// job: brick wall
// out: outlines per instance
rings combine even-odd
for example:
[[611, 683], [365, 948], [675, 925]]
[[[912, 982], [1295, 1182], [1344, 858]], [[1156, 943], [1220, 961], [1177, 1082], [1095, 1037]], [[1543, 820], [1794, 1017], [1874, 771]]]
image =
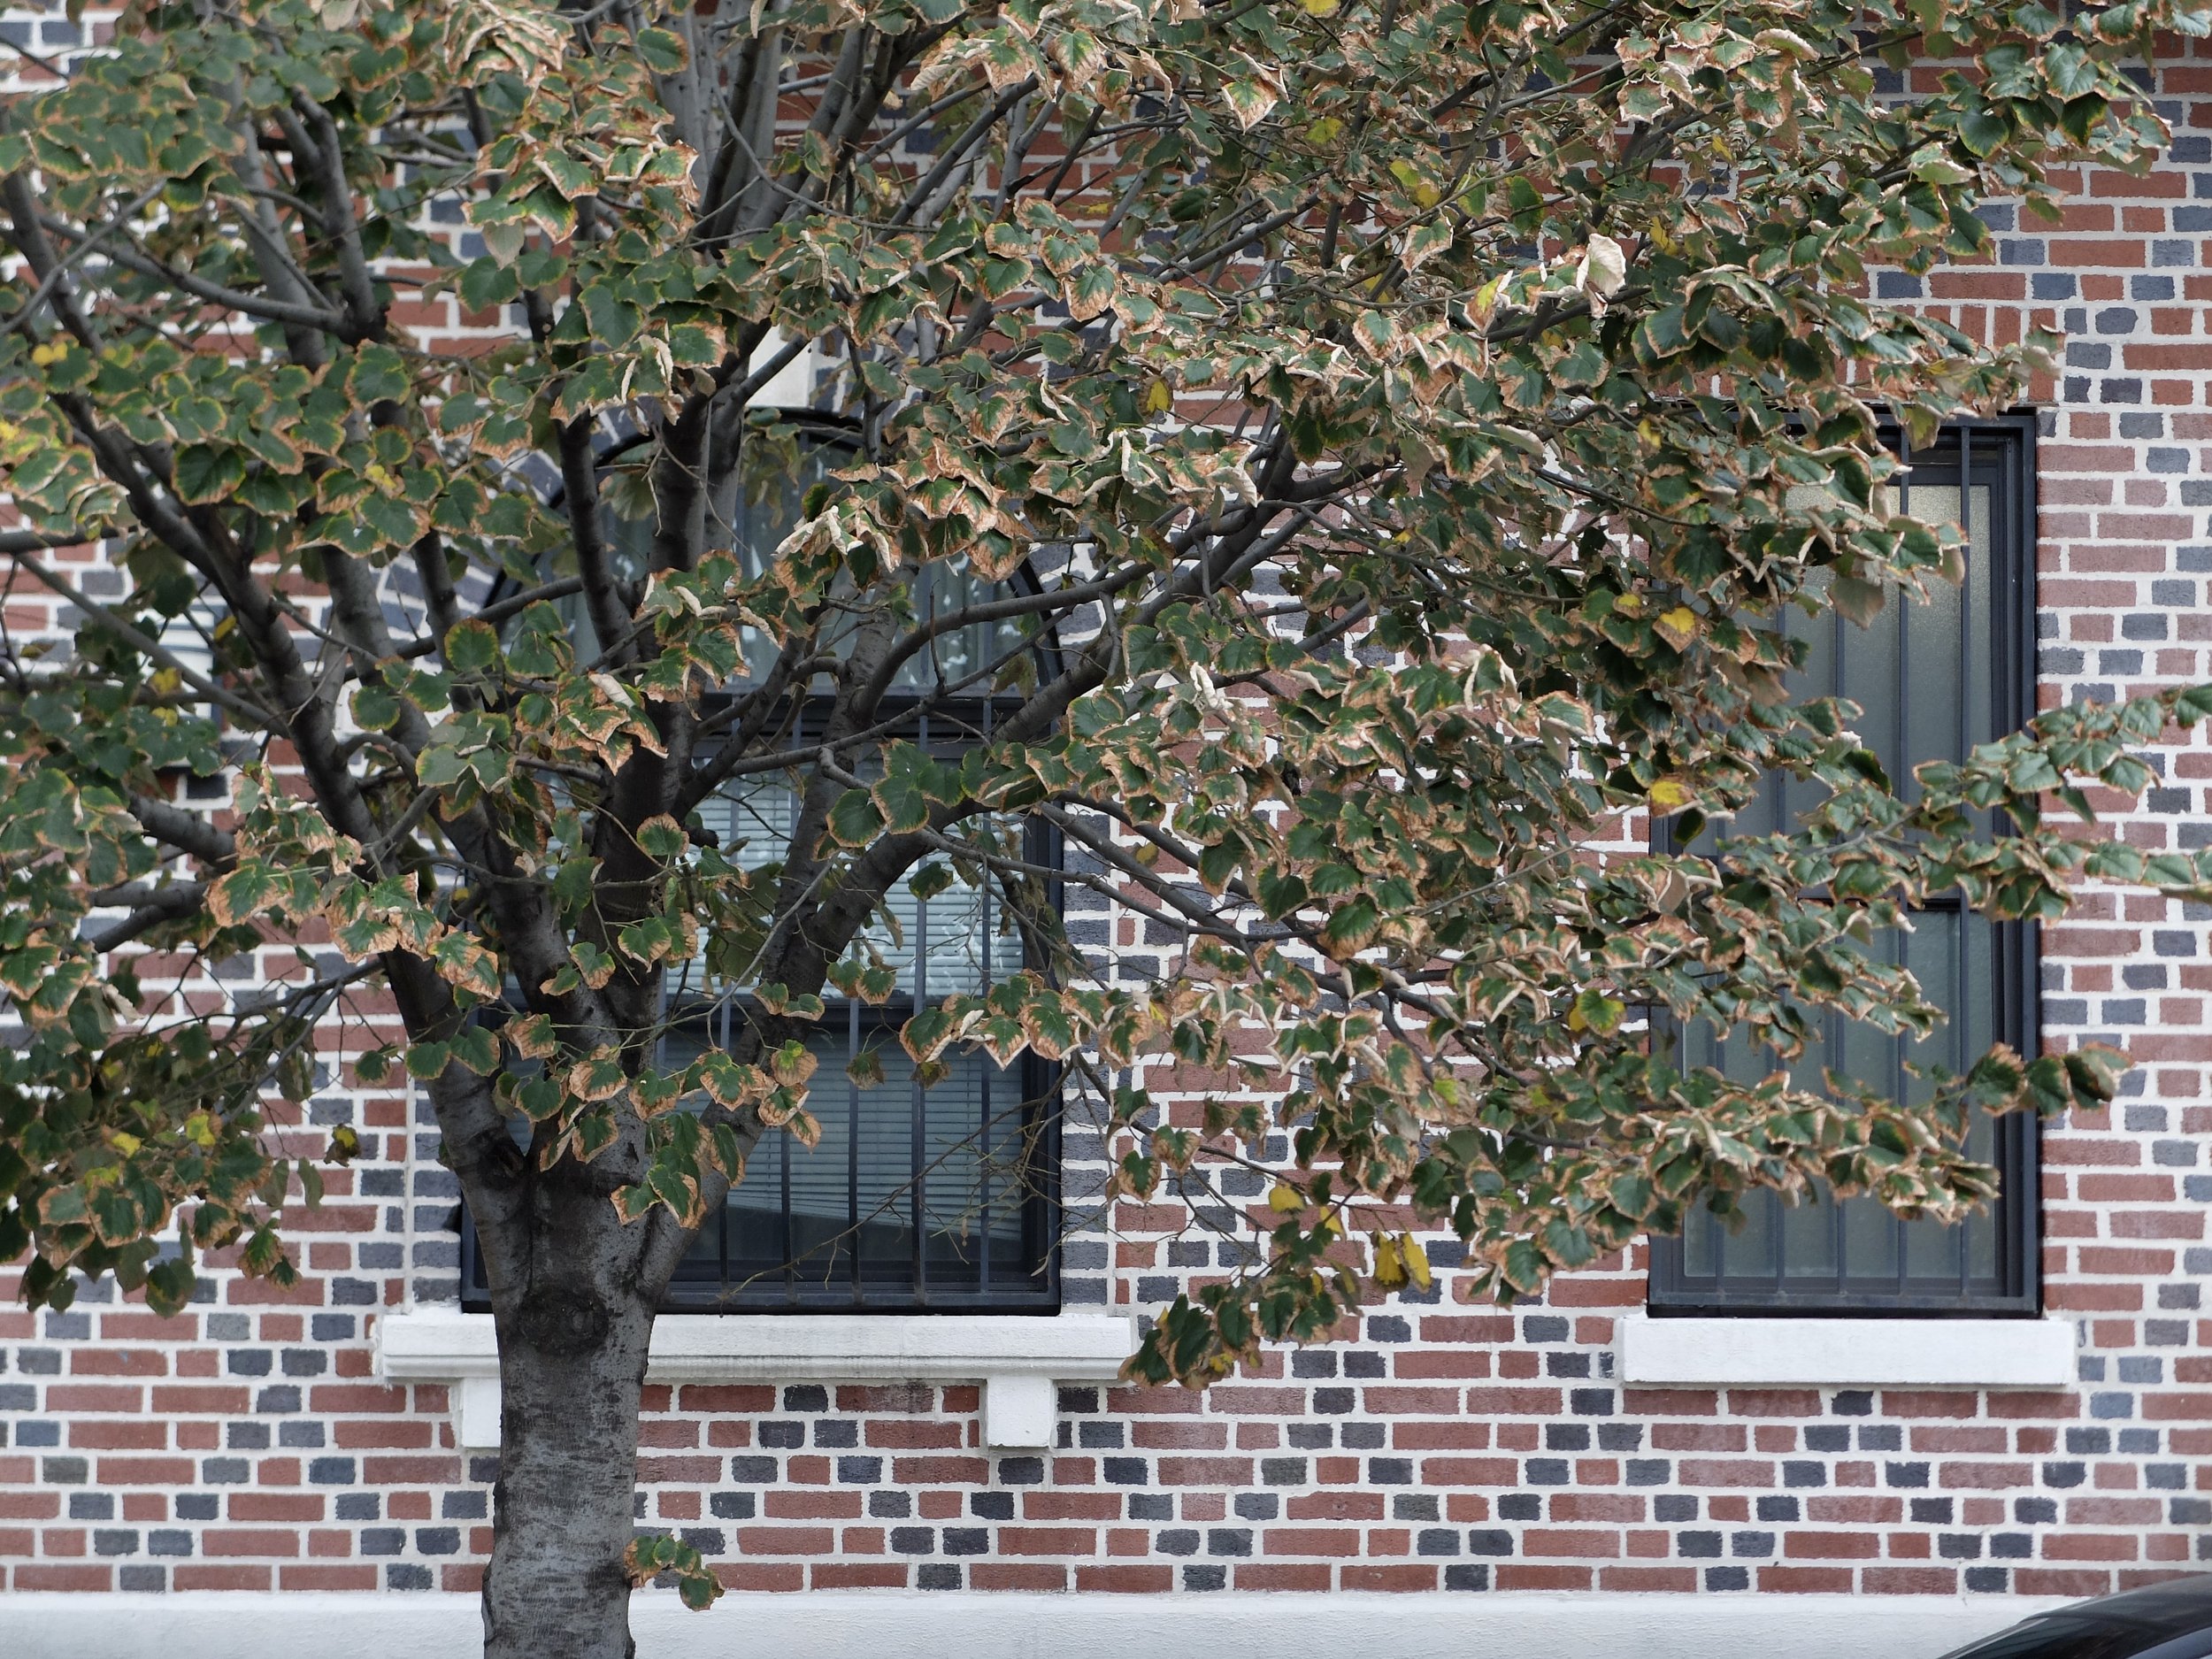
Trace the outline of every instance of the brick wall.
[[[680, 1529], [740, 1587], [1203, 1592], [1290, 1589], [2093, 1594], [2212, 1559], [2212, 1329], [2200, 1307], [2212, 1186], [2212, 938], [2206, 909], [2093, 893], [2044, 939], [2044, 1024], [2050, 1041], [2116, 1040], [2138, 1060], [2114, 1109], [2053, 1129], [2042, 1153], [2046, 1305], [2081, 1326], [2078, 1386], [2066, 1392], [1622, 1389], [1610, 1376], [1615, 1318], [1642, 1302], [1641, 1262], [1617, 1259], [1512, 1313], [1458, 1302], [1444, 1248], [1437, 1291], [1371, 1310], [1358, 1340], [1270, 1358], [1205, 1395], [1095, 1386], [1063, 1391], [1059, 1449], [1047, 1455], [987, 1456], [972, 1386], [649, 1388], [639, 1515]], [[435, 1130], [400, 1096], [343, 1089], [337, 1066], [307, 1117], [357, 1125], [369, 1153], [301, 1230], [306, 1279], [293, 1294], [227, 1277], [188, 1315], [165, 1322], [96, 1286], [66, 1315], [0, 1312], [0, 1588], [470, 1590], [489, 1544], [489, 1460], [457, 1449], [442, 1386], [386, 1386], [371, 1377], [370, 1326], [382, 1310], [456, 1294], [455, 1184], [434, 1162]], [[2088, 174], [2060, 227], [2034, 227], [1998, 211], [1993, 262], [1882, 282], [1995, 337], [2036, 319], [2070, 334], [2062, 382], [2039, 389], [2042, 696], [2051, 703], [2212, 676], [2212, 51], [2197, 42], [2162, 59], [2154, 90], [2179, 136], [2149, 179]], [[1067, 1246], [1071, 1301], [1139, 1305], [1223, 1263], [1213, 1234], [1170, 1229], [1182, 1210], [1129, 1206]], [[2152, 848], [2212, 840], [2212, 749], [2201, 741], [2154, 755], [2162, 780], [2122, 832]], [[1133, 964], [1148, 946], [1137, 918], [1078, 916], [1079, 939]], [[1071, 1133], [1070, 1194], [1099, 1191], [1100, 1148]], [[12, 630], [54, 626], [46, 602], [18, 589], [6, 599]], [[242, 961], [215, 966], [207, 991], [258, 972]], [[332, 1031], [333, 1060], [376, 1039]], [[418, 324], [457, 332], [464, 319], [440, 306]]]

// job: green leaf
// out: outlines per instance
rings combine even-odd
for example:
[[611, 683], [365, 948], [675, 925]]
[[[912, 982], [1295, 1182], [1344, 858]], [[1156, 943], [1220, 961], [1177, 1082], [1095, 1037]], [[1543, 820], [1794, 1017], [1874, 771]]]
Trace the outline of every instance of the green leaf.
[[246, 477], [246, 458], [234, 449], [196, 444], [180, 449], [173, 462], [173, 475], [178, 497], [189, 504], [204, 504], [225, 501], [241, 488]]
[[[879, 781], [869, 793], [883, 828], [894, 833], [910, 833], [927, 826], [931, 807], [917, 779], [910, 774], [902, 775], [894, 773]], [[864, 842], [848, 841], [837, 828], [833, 810], [832, 832], [842, 844], [859, 845]]]
[[412, 383], [405, 358], [392, 347], [372, 343], [356, 349], [348, 381], [353, 396], [365, 404], [380, 400], [398, 400], [409, 395]]
[[855, 849], [866, 846], [875, 840], [884, 827], [883, 813], [868, 791], [855, 788], [846, 790], [833, 804], [826, 820], [829, 836], [840, 846]]
[[478, 1076], [488, 1076], [497, 1070], [499, 1062], [498, 1042], [493, 1033], [484, 1027], [471, 1025], [457, 1033], [449, 1045], [451, 1060]]
[[636, 836], [638, 847], [649, 856], [664, 863], [672, 861], [683, 852], [688, 839], [683, 828], [672, 817], [663, 814], [653, 817], [639, 826]]
[[443, 1074], [451, 1058], [451, 1049], [448, 1043], [442, 1041], [419, 1041], [411, 1045], [406, 1051], [406, 1069], [412, 1077], [423, 1082], [432, 1081]]
[[1829, 595], [1837, 611], [1847, 619], [1863, 628], [1869, 626], [1884, 608], [1886, 597], [1885, 589], [1878, 585], [1839, 575], [1829, 586]]
[[366, 731], [388, 731], [399, 722], [403, 706], [400, 699], [386, 686], [380, 681], [363, 685], [353, 695], [351, 707], [356, 722]]
[[672, 75], [685, 68], [690, 58], [685, 41], [672, 31], [656, 27], [639, 29], [635, 36], [635, 43], [641, 59], [657, 75]]
[[445, 660], [455, 672], [480, 672], [489, 669], [500, 659], [498, 634], [487, 623], [472, 618], [457, 625], [448, 632], [444, 643]]

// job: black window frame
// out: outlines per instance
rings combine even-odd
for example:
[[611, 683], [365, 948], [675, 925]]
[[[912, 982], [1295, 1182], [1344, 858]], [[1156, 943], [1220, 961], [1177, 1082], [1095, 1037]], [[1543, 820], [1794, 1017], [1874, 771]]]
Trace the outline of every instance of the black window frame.
[[[1838, 1272], [1830, 1279], [1786, 1272], [1779, 1229], [1772, 1230], [1770, 1258], [1757, 1271], [1731, 1271], [1724, 1234], [1716, 1273], [1690, 1274], [1680, 1234], [1650, 1238], [1646, 1308], [1653, 1317], [2034, 1317], [2041, 1313], [2039, 1126], [2032, 1112], [2015, 1111], [1996, 1118], [1993, 1164], [2001, 1176], [1994, 1211], [1996, 1271], [1986, 1283], [1971, 1286], [1963, 1248], [1957, 1287], [1936, 1289], [1909, 1279], [1901, 1238], [1896, 1271], [1886, 1282], [1848, 1275], [1839, 1206], [1830, 1202]], [[2001, 731], [2016, 729], [2037, 713], [2036, 418], [2032, 412], [1947, 423], [1927, 450], [1909, 454], [1897, 432], [1888, 434], [1892, 449], [1939, 488], [1955, 480], [1962, 506], [1985, 480], [1990, 489], [1991, 627], [1988, 643], [1993, 710]], [[2030, 1057], [2040, 1051], [2039, 960], [2036, 925], [2029, 921], [1993, 924], [1988, 958], [1995, 1038]], [[1955, 890], [1924, 908], [1956, 911], [1962, 901]], [[1903, 707], [1908, 652], [1899, 649], [1899, 709]], [[1900, 480], [1909, 511], [1911, 474]], [[1664, 845], [1671, 822], [1655, 830]]]
[[[847, 1271], [836, 1279], [804, 1268], [795, 1247], [790, 1176], [793, 1158], [813, 1156], [788, 1134], [771, 1130], [756, 1146], [745, 1180], [779, 1179], [785, 1249], [775, 1268], [733, 1270], [728, 1203], [708, 1224], [718, 1239], [715, 1272], [703, 1272], [693, 1256], [680, 1263], [657, 1310], [657, 1315], [865, 1314], [880, 1317], [956, 1312], [1046, 1317], [1061, 1312], [1063, 1067], [1025, 1051], [1002, 1071], [1019, 1091], [1026, 1166], [1020, 1222], [1024, 1268], [1012, 1283], [993, 1285], [990, 1227], [977, 1226], [979, 1284], [973, 1287], [931, 1284], [924, 1088], [917, 1084], [910, 1113], [911, 1240], [907, 1279], [898, 1287], [865, 1275], [859, 1250], [844, 1250]], [[988, 690], [940, 699], [918, 691], [886, 695], [876, 717], [902, 738], [932, 749], [932, 728], [985, 735], [1020, 699]], [[928, 986], [926, 945], [916, 941], [917, 987], [873, 1005], [824, 989], [825, 1011], [817, 1029], [842, 1032], [849, 1057], [871, 1038], [892, 1041], [908, 1017], [941, 996]], [[459, 1258], [463, 1311], [488, 1312], [491, 1305], [477, 1234], [463, 1206]], [[1021, 824], [1024, 862], [1057, 873], [1064, 861], [1062, 837], [1048, 823], [1031, 817]], [[737, 1012], [731, 999], [703, 1000], [688, 1014], [709, 1022], [709, 1041], [727, 1041]], [[1064, 666], [1056, 637], [1048, 626], [1030, 645], [1041, 675], [1051, 677]], [[857, 1229], [859, 1136], [848, 1136], [848, 1228]], [[826, 447], [850, 443], [844, 424], [816, 421], [813, 436]], [[793, 740], [799, 742], [827, 703], [818, 697], [801, 708]], [[1022, 967], [1048, 970], [1027, 928], [1023, 929]], [[1056, 914], [1064, 908], [1065, 885], [1056, 873], [1046, 880], [1048, 903]], [[1036, 573], [1025, 560], [1010, 579], [1017, 587], [1041, 592]], [[984, 1056], [984, 1111], [990, 1114], [992, 1063]], [[842, 1094], [856, 1118], [859, 1087], [848, 1079]], [[982, 926], [988, 930], [991, 892], [987, 883]]]

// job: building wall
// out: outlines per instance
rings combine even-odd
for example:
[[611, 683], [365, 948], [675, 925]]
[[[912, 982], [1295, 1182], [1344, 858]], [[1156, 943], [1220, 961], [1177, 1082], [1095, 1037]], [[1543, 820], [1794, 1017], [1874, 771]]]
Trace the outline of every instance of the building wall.
[[[2212, 1561], [2212, 1328], [2202, 1310], [2212, 1144], [2212, 908], [2093, 893], [2042, 943], [2047, 1038], [2120, 1041], [2137, 1061], [2115, 1108], [2051, 1129], [2043, 1148], [2046, 1308], [2079, 1325], [2078, 1385], [2068, 1390], [1630, 1390], [1611, 1376], [1616, 1320], [1642, 1302], [1641, 1262], [1617, 1259], [1511, 1312], [1460, 1303], [1447, 1270], [1436, 1292], [1372, 1308], [1356, 1340], [1269, 1358], [1205, 1394], [1089, 1386], [1063, 1391], [1059, 1448], [1047, 1455], [984, 1453], [974, 1386], [737, 1386], [648, 1389], [640, 1519], [680, 1529], [740, 1588], [1140, 1592], [1586, 1590], [2085, 1595]], [[350, 1120], [370, 1152], [296, 1228], [306, 1278], [294, 1293], [227, 1276], [186, 1316], [165, 1321], [96, 1286], [66, 1314], [0, 1313], [0, 1586], [12, 1591], [472, 1590], [490, 1542], [490, 1459], [457, 1449], [442, 1386], [387, 1386], [372, 1375], [372, 1325], [388, 1310], [451, 1300], [457, 1288], [456, 1185], [435, 1161], [435, 1129], [401, 1096], [344, 1088], [342, 1070], [311, 1108], [302, 1147]], [[2177, 140], [2149, 178], [2090, 173], [2057, 228], [1992, 213], [1998, 254], [1989, 265], [1879, 280], [1995, 337], [2039, 321], [2070, 333], [2063, 380], [2039, 391], [2041, 694], [2047, 703], [2212, 677], [2212, 53], [2200, 42], [2163, 59], [2154, 88]], [[1067, 1247], [1071, 1302], [1141, 1306], [1221, 1262], [1179, 1207], [1129, 1207]], [[2154, 755], [2162, 780], [2121, 832], [2151, 848], [2202, 847], [2212, 835], [2212, 749], [2201, 739]], [[1133, 918], [1078, 917], [1095, 947], [1134, 967], [1148, 945]], [[1096, 1193], [1104, 1170], [1095, 1141], [1071, 1133], [1070, 1193]], [[6, 599], [12, 629], [53, 626], [45, 602], [19, 589]], [[329, 1033], [334, 1062], [377, 1041], [358, 1028]], [[231, 984], [258, 972], [237, 962], [212, 971]]]

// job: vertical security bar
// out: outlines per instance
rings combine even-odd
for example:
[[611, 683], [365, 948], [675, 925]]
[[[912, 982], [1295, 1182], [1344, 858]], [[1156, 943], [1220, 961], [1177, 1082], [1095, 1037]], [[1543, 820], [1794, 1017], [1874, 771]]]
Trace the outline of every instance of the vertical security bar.
[[[1955, 761], [1963, 762], [1973, 738], [1969, 726], [1973, 667], [1973, 565], [1980, 544], [1975, 534], [1971, 425], [1962, 421], [1958, 427], [1959, 456], [1960, 526], [1966, 545], [1958, 604], [1959, 624]], [[1963, 1072], [1970, 1058], [1966, 1022], [1970, 1005], [1967, 965], [1971, 912], [1962, 892], [1958, 895], [1955, 945], [1953, 955], [1953, 1012], [1951, 1020], [1953, 1070]], [[1962, 1302], [1970, 1294], [1971, 1254], [1966, 1239], [1969, 1222], [1955, 1228], [1958, 1261], [1957, 1293]], [[1998, 1206], [2004, 1204], [2006, 1195], [2001, 1189]], [[2001, 1225], [2001, 1210], [1992, 1220]]]
[[853, 1302], [857, 1306], [863, 1299], [860, 1200], [860, 1148], [862, 1130], [861, 1087], [850, 1072], [860, 1049], [860, 1000], [856, 997], [848, 1002], [848, 1187], [846, 1248], [849, 1284]]
[[[917, 1302], [927, 1302], [926, 1252], [925, 1248], [926, 1193], [926, 1094], [918, 1065], [913, 1081], [910, 1120], [910, 1208], [911, 1220], [910, 1252], [912, 1281]], [[929, 953], [928, 902], [918, 899], [915, 906], [914, 1006], [918, 1012], [927, 1004], [927, 961]], [[918, 744], [924, 754], [928, 753], [928, 717], [926, 711], [918, 716]]]
[[[987, 1059], [979, 1068], [979, 1109], [976, 1147], [978, 1236], [978, 1293], [987, 1300], [991, 1288], [991, 1253], [992, 1233], [990, 1160], [993, 1149], [993, 1066]], [[995, 966], [991, 906], [991, 876], [987, 868], [978, 872], [978, 937], [981, 991], [987, 997], [993, 988]], [[995, 698], [986, 697], [982, 709], [983, 740], [987, 746], [993, 733]], [[979, 657], [989, 649], [979, 646]]]
[[[1895, 595], [1895, 607], [1899, 614], [1898, 643], [1894, 677], [1892, 730], [1893, 761], [1902, 770], [1905, 752], [1906, 641], [1902, 620], [1907, 603], [1901, 589]], [[1887, 1218], [1893, 1234], [1894, 1253], [1894, 1294], [1901, 1302], [1905, 1296], [1908, 1280], [1909, 1241], [1905, 1220], [1891, 1212]], [[1898, 509], [1901, 515], [1910, 514], [1912, 457], [1909, 435], [1901, 428], [1898, 443], [1901, 469], [1898, 478]], [[1905, 1092], [1904, 1053], [1901, 1036], [1892, 1041], [1892, 1074], [1893, 1099], [1901, 1100]]]

